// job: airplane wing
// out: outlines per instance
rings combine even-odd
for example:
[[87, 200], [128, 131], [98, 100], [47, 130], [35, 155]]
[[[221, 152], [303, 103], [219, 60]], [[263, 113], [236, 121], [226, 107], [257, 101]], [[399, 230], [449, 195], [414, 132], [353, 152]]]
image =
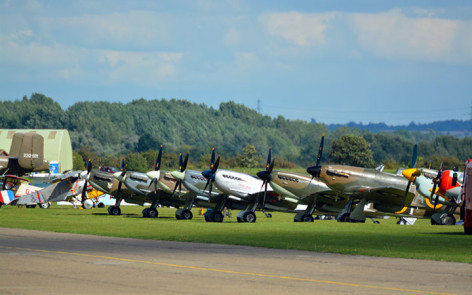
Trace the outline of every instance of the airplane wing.
[[358, 194], [358, 198], [362, 199], [364, 198], [370, 202], [374, 203], [374, 207], [378, 210], [388, 212], [395, 212], [400, 211], [404, 207], [410, 205], [415, 195], [411, 192], [408, 193], [404, 201], [403, 200], [405, 191], [394, 187], [370, 187], [366, 188], [361, 188]]

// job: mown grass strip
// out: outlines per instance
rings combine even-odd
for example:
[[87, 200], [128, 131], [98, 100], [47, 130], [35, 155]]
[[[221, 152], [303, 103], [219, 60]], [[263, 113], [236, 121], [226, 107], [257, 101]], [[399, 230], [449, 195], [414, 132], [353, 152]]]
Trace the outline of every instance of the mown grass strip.
[[197, 209], [193, 210], [194, 220], [175, 220], [175, 208], [159, 208], [159, 218], [155, 219], [141, 218], [142, 206], [122, 206], [122, 216], [108, 216], [106, 208], [98, 208], [91, 210], [80, 210], [65, 206], [53, 205], [50, 209], [5, 207], [0, 208], [0, 226], [48, 231], [76, 233], [144, 239], [244, 245], [271, 248], [292, 249], [347, 254], [437, 260], [472, 263], [472, 237], [464, 235], [462, 226], [431, 226], [429, 220], [418, 220], [414, 226], [401, 226], [396, 224], [395, 218], [380, 221], [380, 224], [373, 224], [369, 220], [364, 224], [338, 223], [334, 221], [317, 220], [313, 223], [293, 223], [293, 214], [273, 212], [273, 218], [266, 218], [261, 212], [257, 212], [257, 222], [253, 224], [237, 223], [234, 211], [232, 218], [225, 218], [224, 223], [206, 223], [202, 216], [198, 216]]

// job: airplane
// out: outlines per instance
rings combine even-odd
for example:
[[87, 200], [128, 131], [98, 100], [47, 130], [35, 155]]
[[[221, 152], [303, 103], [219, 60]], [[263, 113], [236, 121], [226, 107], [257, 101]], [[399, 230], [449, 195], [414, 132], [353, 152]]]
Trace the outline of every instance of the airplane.
[[[156, 160], [155, 170], [147, 173], [127, 171], [125, 163], [123, 159], [119, 172], [111, 173], [103, 171], [92, 171], [89, 180], [91, 185], [96, 189], [113, 196], [115, 199], [115, 205], [108, 207], [108, 211], [110, 215], [121, 215], [121, 210], [120, 205], [122, 200], [127, 201], [125, 202], [144, 206], [145, 203], [151, 203], [150, 207], [143, 209], [143, 217], [148, 218], [158, 218], [158, 212], [157, 208], [159, 205], [179, 208], [184, 205], [191, 196], [184, 194], [179, 197], [169, 193], [170, 187], [174, 187], [177, 182], [169, 172], [160, 171], [160, 165], [162, 154], [162, 145]], [[178, 217], [187, 218], [191, 219], [192, 215], [187, 214]]]
[[[220, 155], [215, 162], [215, 150], [213, 147], [210, 164], [210, 169], [206, 170], [201, 173], [207, 180], [205, 187], [209, 187], [209, 192], [211, 196], [213, 184], [222, 192], [222, 199], [231, 198], [247, 205], [237, 215], [237, 221], [252, 223], [256, 221], [255, 209], [280, 211], [285, 212], [293, 212], [298, 205], [297, 201], [277, 195], [267, 182], [266, 184], [260, 179], [250, 175], [238, 172], [227, 170], [218, 170], [220, 159]], [[265, 193], [261, 191], [264, 186], [266, 187]]]
[[461, 202], [461, 185], [464, 180], [464, 174], [460, 172], [452, 170], [448, 170], [442, 171], [442, 163], [439, 170], [434, 170], [425, 168], [415, 169], [417, 168], [406, 169], [402, 171], [403, 176], [416, 186], [416, 190], [424, 197], [424, 202], [427, 206], [425, 216], [431, 218], [431, 225], [452, 225], [456, 224], [456, 219], [454, 215]]
[[3, 150], [0, 153], [0, 175], [5, 175], [7, 172], [9, 175], [22, 176], [30, 172], [49, 170], [49, 162], [44, 157], [44, 138], [33, 131], [32, 132], [22, 133], [15, 133], [13, 136], [12, 143], [10, 149], [10, 154]]
[[257, 173], [257, 176], [264, 181], [264, 186], [269, 183], [276, 193], [301, 205], [303, 205], [307, 208], [297, 213], [294, 218], [294, 222], [314, 222], [313, 213], [315, 212], [320, 215], [337, 215], [346, 204], [348, 202], [348, 198], [332, 190], [324, 183], [312, 177], [300, 173], [277, 170], [273, 170], [275, 159], [271, 161], [271, 148], [268, 154], [266, 169]]
[[[320, 179], [332, 190], [348, 198], [348, 201], [337, 217], [337, 220], [343, 222], [365, 222], [366, 216], [363, 211], [366, 204], [371, 203], [374, 209], [380, 211], [382, 215], [389, 216], [396, 216], [411, 204], [414, 195], [410, 190], [409, 182], [400, 175], [389, 174], [372, 168], [365, 168], [343, 165], [320, 165], [324, 142], [324, 133], [320, 145], [316, 165], [307, 168], [307, 172], [314, 178]], [[412, 160], [412, 167], [416, 166], [416, 157], [414, 156]], [[357, 203], [357, 206], [352, 206]]]
[[[210, 185], [207, 179], [203, 176], [201, 171], [190, 170], [186, 170], [189, 155], [188, 152], [186, 157], [182, 164], [179, 165], [179, 169], [171, 172], [172, 176], [179, 181], [174, 189], [174, 193], [178, 184], [180, 192], [180, 186], [182, 185], [192, 192], [194, 196], [193, 204], [198, 207], [209, 208], [212, 210], [207, 210], [204, 214], [205, 222], [223, 222], [225, 213], [223, 214], [224, 209], [235, 210], [233, 209], [244, 210], [248, 206], [248, 202], [238, 197], [228, 194], [226, 194], [219, 190], [217, 186], [213, 186], [213, 180]], [[215, 168], [214, 158], [214, 154], [213, 152], [212, 167]], [[180, 163], [182, 163], [182, 155], [180, 155]]]
[[36, 206], [36, 204], [40, 204], [42, 208], [49, 208], [51, 202], [67, 201], [72, 202], [75, 206], [79, 206], [83, 209], [90, 209], [94, 207], [94, 202], [93, 200], [104, 194], [93, 189], [88, 183], [88, 178], [92, 168], [92, 165], [89, 159], [86, 171], [71, 171], [66, 173], [61, 177], [54, 180], [51, 185], [44, 188], [36, 187], [25, 184], [20, 186], [15, 196], [17, 197], [15, 204], [18, 206], [22, 205], [29, 206]]
[[[24, 178], [13, 175], [4, 175], [0, 177], [2, 180], [2, 189], [0, 192], [0, 209], [4, 205], [8, 205], [16, 202], [16, 196], [19, 189], [21, 188], [20, 192], [25, 192], [26, 190], [25, 186], [29, 186], [29, 180]], [[35, 187], [31, 186], [36, 189], [41, 189], [36, 187]], [[30, 205], [27, 206], [30, 207]]]

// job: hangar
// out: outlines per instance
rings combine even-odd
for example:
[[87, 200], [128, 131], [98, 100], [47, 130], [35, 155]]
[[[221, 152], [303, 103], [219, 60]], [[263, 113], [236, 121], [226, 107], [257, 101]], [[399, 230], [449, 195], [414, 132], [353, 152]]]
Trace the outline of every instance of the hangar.
[[44, 138], [44, 158], [50, 162], [50, 173], [57, 173], [72, 169], [73, 167], [72, 148], [71, 141], [68, 130], [64, 129], [0, 129], [0, 148], [10, 153], [10, 149], [14, 133], [20, 133], [35, 132]]

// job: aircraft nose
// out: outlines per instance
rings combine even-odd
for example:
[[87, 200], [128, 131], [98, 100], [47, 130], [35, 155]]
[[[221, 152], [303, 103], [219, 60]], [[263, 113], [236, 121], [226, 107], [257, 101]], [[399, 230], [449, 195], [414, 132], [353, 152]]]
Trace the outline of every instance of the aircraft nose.
[[172, 171], [171, 174], [175, 179], [179, 180], [183, 180], [185, 176], [185, 172], [181, 172], [178, 170], [174, 171]]
[[420, 171], [418, 169], [414, 168], [409, 168], [411, 169], [406, 169], [402, 171], [403, 176], [410, 181], [413, 182], [415, 181], [416, 177], [420, 175]]

